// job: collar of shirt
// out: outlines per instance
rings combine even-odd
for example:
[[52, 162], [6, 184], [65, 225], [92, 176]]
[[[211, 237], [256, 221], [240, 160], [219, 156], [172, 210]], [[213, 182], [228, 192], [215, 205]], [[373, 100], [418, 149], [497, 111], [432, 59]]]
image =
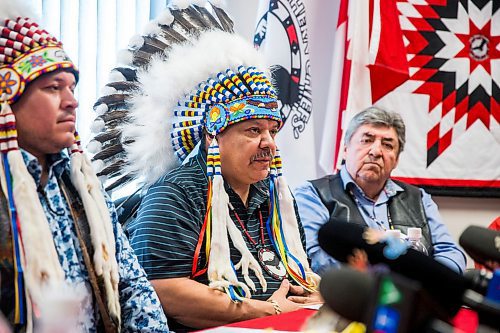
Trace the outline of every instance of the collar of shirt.
[[[61, 152], [60, 153], [47, 155], [47, 162], [49, 170], [49, 178], [52, 172], [56, 177], [59, 177], [65, 169], [69, 162], [69, 157], [65, 153]], [[26, 166], [28, 171], [34, 179], [37, 188], [40, 184], [42, 169], [42, 167], [37, 158], [28, 152], [21, 149], [21, 153]]]
[[[340, 172], [340, 176], [343, 182], [344, 190], [352, 190], [354, 195], [359, 199], [367, 200], [368, 201], [373, 202], [373, 200], [367, 197], [364, 192], [356, 183], [348, 172], [345, 165], [342, 165]], [[386, 203], [389, 199], [397, 194], [397, 192], [401, 192], [405, 190], [389, 178], [382, 191], [377, 199], [376, 203], [381, 204]]]

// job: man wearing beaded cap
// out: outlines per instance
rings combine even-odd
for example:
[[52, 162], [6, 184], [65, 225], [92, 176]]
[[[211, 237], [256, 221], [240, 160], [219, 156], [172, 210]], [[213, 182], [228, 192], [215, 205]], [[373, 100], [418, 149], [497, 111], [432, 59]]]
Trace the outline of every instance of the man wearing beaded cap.
[[[145, 36], [132, 38], [127, 68], [139, 66], [137, 87], [131, 90], [130, 116], [123, 130], [121, 142], [125, 143], [127, 167], [125, 177], [132, 175], [143, 182], [147, 188], [136, 218], [126, 226], [132, 245], [160, 298], [172, 329], [180, 332], [192, 328], [204, 328], [298, 309], [301, 303], [318, 302], [317, 286], [319, 278], [310, 270], [303, 244], [303, 231], [295, 213], [294, 201], [281, 173], [281, 162], [274, 139], [282, 124], [275, 93], [261, 57], [251, 44], [232, 33], [232, 22], [220, 8], [213, 6], [211, 13], [198, 3], [191, 6], [180, 6], [164, 13], [150, 24]], [[119, 169], [124, 157], [112, 156], [106, 152], [120, 150], [114, 139], [106, 143], [102, 133], [96, 136], [94, 147], [103, 148], [96, 155], [96, 166], [103, 157], [100, 175]], [[108, 120], [125, 106], [117, 106], [119, 91], [100, 98], [96, 108], [105, 127], [114, 132], [117, 127]], [[108, 86], [128, 89], [126, 84], [116, 82]]]
[[[79, 72], [63, 50], [62, 44], [26, 16], [29, 12], [19, 1], [3, 1], [0, 5], [0, 85], [1, 92], [0, 143], [2, 157], [0, 165], [0, 272], [1, 276], [0, 307], [16, 332], [136, 332], [168, 332], [166, 319], [154, 290], [148, 281], [118, 223], [113, 206], [105, 197], [89, 162], [80, 150], [75, 125], [77, 103], [74, 94]], [[71, 147], [71, 158], [65, 151]]]

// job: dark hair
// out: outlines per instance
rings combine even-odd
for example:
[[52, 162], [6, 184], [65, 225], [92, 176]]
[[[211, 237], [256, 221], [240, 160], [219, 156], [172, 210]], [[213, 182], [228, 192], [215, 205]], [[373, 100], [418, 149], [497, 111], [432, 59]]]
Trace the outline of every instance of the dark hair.
[[399, 146], [398, 155], [404, 150], [406, 140], [405, 137], [405, 125], [400, 113], [386, 111], [378, 107], [372, 106], [357, 114], [352, 118], [346, 130], [344, 138], [345, 145], [350, 141], [353, 135], [360, 126], [369, 124], [370, 125], [381, 126], [394, 128], [398, 137]]

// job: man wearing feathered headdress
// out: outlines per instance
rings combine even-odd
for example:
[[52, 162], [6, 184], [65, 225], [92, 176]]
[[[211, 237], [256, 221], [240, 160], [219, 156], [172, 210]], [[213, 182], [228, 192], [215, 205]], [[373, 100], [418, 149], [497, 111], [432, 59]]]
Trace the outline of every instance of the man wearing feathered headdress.
[[[118, 223], [113, 206], [104, 196], [99, 182], [89, 162], [80, 150], [75, 128], [77, 102], [73, 94], [78, 78], [78, 70], [65, 53], [61, 43], [26, 16], [29, 12], [17, 1], [2, 1], [0, 8], [0, 86], [1, 93], [0, 136], [1, 161], [0, 166], [0, 259], [1, 287], [0, 301], [1, 311], [6, 315], [16, 331], [37, 332], [167, 332], [168, 328], [156, 294], [148, 281]], [[71, 158], [65, 151], [71, 147]]]
[[[298, 309], [301, 304], [320, 301], [316, 289], [320, 278], [311, 271], [305, 252], [303, 231], [295, 210], [294, 200], [281, 173], [281, 162], [275, 140], [282, 123], [275, 92], [260, 54], [246, 41], [232, 32], [232, 22], [218, 6], [212, 6], [210, 11], [198, 1], [192, 6], [180, 5], [164, 13], [150, 25], [145, 35], [132, 39], [127, 66], [138, 67], [137, 78], [122, 68], [115, 69], [126, 76], [109, 85], [117, 90], [100, 98], [96, 108], [103, 124], [109, 128], [109, 133], [116, 133], [115, 115], [130, 110], [121, 138], [126, 154], [119, 157], [107, 153], [121, 150], [115, 139], [104, 140], [105, 133], [98, 134], [92, 146], [103, 148], [96, 155], [104, 161], [99, 174], [114, 173], [125, 160], [128, 166], [124, 177], [133, 176], [143, 181], [148, 188], [135, 219], [126, 225], [132, 245], [159, 296], [173, 329], [180, 332], [190, 328], [204, 328]], [[130, 99], [120, 96], [123, 90], [129, 91]], [[130, 102], [123, 106], [123, 99]]]

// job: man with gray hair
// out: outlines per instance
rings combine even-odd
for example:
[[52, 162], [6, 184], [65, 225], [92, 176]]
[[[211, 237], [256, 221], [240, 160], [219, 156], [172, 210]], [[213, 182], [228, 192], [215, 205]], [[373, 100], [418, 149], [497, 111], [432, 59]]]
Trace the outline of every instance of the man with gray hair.
[[466, 263], [465, 256], [452, 239], [439, 214], [437, 206], [427, 192], [414, 186], [390, 179], [391, 173], [396, 167], [405, 143], [405, 126], [400, 114], [386, 111], [376, 107], [371, 107], [354, 116], [345, 132], [344, 149], [344, 162], [339, 173], [307, 182], [296, 189], [295, 196], [306, 235], [306, 244], [308, 256], [312, 259], [312, 268], [317, 274], [338, 263], [319, 247], [317, 233], [321, 226], [329, 221], [342, 220], [359, 224], [380, 230], [397, 229], [406, 234], [408, 228], [417, 227], [422, 231], [422, 241], [429, 255], [439, 262], [460, 273], [464, 271]]

